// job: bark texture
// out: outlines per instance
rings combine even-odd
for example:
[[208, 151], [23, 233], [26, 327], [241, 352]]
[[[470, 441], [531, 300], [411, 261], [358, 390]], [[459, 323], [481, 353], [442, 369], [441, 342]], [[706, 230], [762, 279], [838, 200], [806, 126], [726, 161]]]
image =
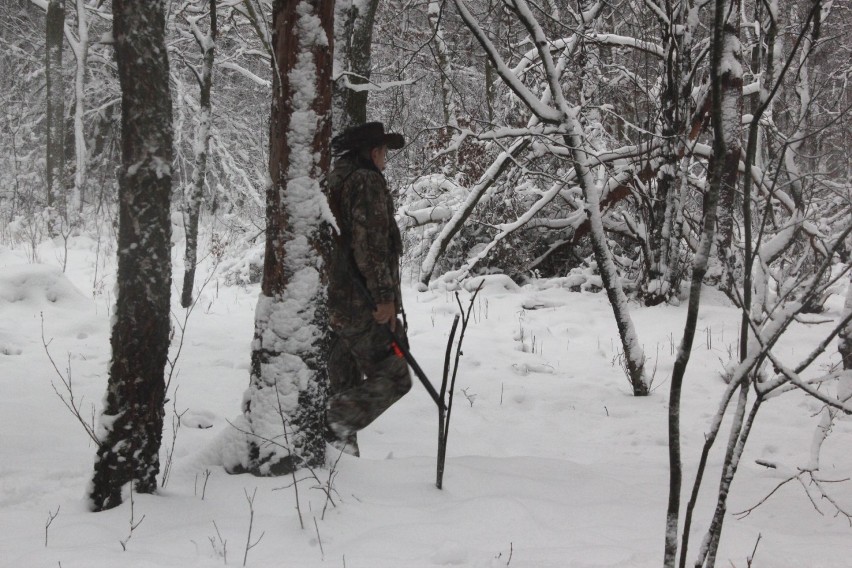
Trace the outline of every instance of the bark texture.
[[337, 0], [336, 12], [337, 56], [340, 68], [345, 74], [337, 79], [334, 86], [333, 101], [334, 114], [333, 119], [335, 132], [339, 132], [348, 127], [366, 122], [369, 90], [354, 90], [348, 87], [347, 83], [354, 85], [366, 85], [370, 80], [372, 61], [372, 37], [378, 0], [368, 0], [360, 2], [349, 0]]
[[[60, 214], [64, 216], [64, 192], [62, 187], [64, 163], [64, 83], [62, 74], [63, 54], [63, 41], [65, 18], [65, 0], [48, 0], [46, 17], [46, 64], [45, 68], [47, 109], [46, 114], [47, 133], [46, 156], [46, 207], [58, 207]], [[55, 230], [51, 221], [51, 233]]]
[[90, 493], [91, 507], [97, 511], [120, 505], [122, 486], [132, 481], [137, 492], [150, 493], [156, 490], [164, 410], [164, 370], [168, 354], [171, 272], [170, 249], [171, 226], [170, 221], [171, 167], [173, 155], [172, 109], [169, 87], [169, 68], [164, 39], [165, 19], [165, 0], [142, 2], [131, 0], [113, 0], [116, 63], [122, 92], [122, 164], [119, 176], [119, 220], [116, 312], [111, 337], [112, 357], [103, 413], [100, 418], [98, 436], [100, 440]]
[[266, 244], [261, 296], [256, 310], [250, 384], [244, 398], [244, 413], [250, 432], [246, 462], [230, 471], [247, 471], [257, 475], [284, 475], [300, 467], [323, 465], [325, 458], [325, 408], [328, 382], [326, 360], [329, 345], [326, 276], [331, 240], [328, 206], [323, 190], [330, 160], [331, 81], [333, 49], [333, 3], [320, 0], [276, 1], [273, 8], [273, 48], [276, 54], [270, 134], [270, 184], [267, 194]]
[[717, 7], [717, 10], [724, 10], [722, 27], [719, 31], [722, 51], [717, 64], [716, 79], [719, 83], [718, 87], [714, 84], [714, 101], [721, 96], [720, 125], [714, 124], [714, 129], [720, 128], [724, 138], [722, 147], [714, 143], [714, 151], [709, 168], [714, 169], [714, 162], [722, 162], [723, 173], [720, 189], [718, 217], [718, 257], [721, 264], [721, 289], [730, 294], [742, 271], [742, 259], [734, 249], [736, 243], [734, 215], [738, 180], [738, 166], [742, 156], [741, 125], [743, 110], [743, 82], [742, 47], [739, 39], [741, 15], [741, 0], [732, 0], [723, 7]]

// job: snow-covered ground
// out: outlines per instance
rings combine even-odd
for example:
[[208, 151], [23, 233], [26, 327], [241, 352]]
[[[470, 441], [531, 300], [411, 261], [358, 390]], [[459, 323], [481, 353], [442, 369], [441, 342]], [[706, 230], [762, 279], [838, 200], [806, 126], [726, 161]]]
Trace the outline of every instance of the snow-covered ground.
[[[75, 399], [89, 418], [106, 390], [115, 250], [86, 236], [69, 241], [67, 272], [61, 273], [62, 243], [44, 243], [37, 251], [42, 264], [34, 264], [24, 245], [0, 247], [0, 566], [18, 568], [242, 566], [250, 523], [249, 497], [256, 492], [251, 539], [259, 542], [248, 553], [246, 566], [382, 568], [447, 566], [565, 568], [661, 566], [668, 479], [666, 413], [673, 354], [681, 334], [686, 307], [633, 308], [634, 321], [655, 375], [653, 396], [635, 399], [618, 364], [618, 340], [612, 314], [603, 294], [571, 293], [552, 280], [518, 288], [495, 277], [479, 296], [465, 341], [454, 406], [443, 491], [435, 488], [437, 417], [434, 405], [420, 385], [360, 435], [361, 459], [342, 455], [333, 478], [334, 506], [328, 505], [314, 478], [299, 483], [300, 523], [291, 479], [228, 475], [217, 464], [218, 444], [238, 412], [248, 377], [249, 349], [258, 287], [229, 287], [211, 280], [191, 317], [169, 395], [163, 458], [173, 443], [173, 412], [182, 413], [168, 485], [157, 495], [138, 495], [113, 511], [89, 513], [83, 501], [96, 449], [52, 389], [63, 388], [45, 353], [41, 331], [60, 370], [70, 373]], [[794, 392], [764, 405], [732, 489], [718, 566], [745, 567], [759, 537], [753, 567], [852, 567], [852, 527], [825, 500], [811, 504], [801, 484], [788, 483], [742, 521], [731, 514], [755, 505], [795, 468], [806, 464], [822, 404]], [[737, 339], [736, 313], [719, 297], [708, 291], [683, 395], [685, 490], [690, 488], [701, 445], [724, 386], [719, 374]], [[450, 291], [409, 292], [406, 298], [412, 350], [434, 383], [438, 382], [456, 302]], [[847, 417], [838, 423], [822, 449], [822, 476], [830, 480], [852, 477], [852, 424]], [[715, 496], [724, 431], [699, 500], [691, 559], [708, 523]], [[809, 351], [828, 326], [794, 327], [777, 352], [789, 362]], [[829, 485], [837, 502], [852, 511], [852, 481]], [[814, 372], [840, 359], [833, 344]], [[843, 304], [840, 296], [830, 299], [828, 317], [837, 318]], [[780, 465], [770, 470], [755, 463], [758, 458]], [[327, 484], [328, 470], [315, 472]]]

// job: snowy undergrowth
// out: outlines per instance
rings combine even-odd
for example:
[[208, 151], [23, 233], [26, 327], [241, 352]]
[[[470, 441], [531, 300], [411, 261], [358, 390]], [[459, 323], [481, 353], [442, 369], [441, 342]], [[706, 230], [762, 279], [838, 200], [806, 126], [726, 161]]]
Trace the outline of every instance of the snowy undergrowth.
[[[106, 385], [112, 268], [101, 266], [95, 279], [96, 239], [76, 236], [68, 242], [68, 271], [58, 269], [63, 243], [43, 243], [37, 252], [44, 264], [30, 264], [32, 254], [21, 248], [0, 248], [0, 526], [0, 567], [169, 567], [242, 565], [249, 522], [248, 495], [257, 488], [252, 540], [266, 533], [248, 555], [246, 566], [430, 567], [655, 567], [661, 565], [667, 484], [666, 409], [669, 376], [684, 316], [684, 307], [634, 308], [633, 318], [655, 379], [651, 397], [635, 399], [619, 364], [619, 339], [604, 294], [571, 293], [557, 281], [543, 281], [519, 288], [495, 276], [476, 300], [460, 368], [443, 491], [434, 488], [438, 416], [426, 392], [417, 387], [359, 436], [362, 458], [341, 457], [334, 482], [336, 506], [321, 516], [326, 498], [313, 479], [301, 483], [300, 500], [307, 528], [300, 530], [289, 479], [226, 475], [217, 462], [246, 386], [257, 286], [228, 287], [211, 280], [191, 317], [167, 404], [163, 459], [172, 442], [172, 409], [183, 413], [168, 486], [157, 496], [134, 496], [134, 519], [144, 518], [121, 549], [130, 532], [130, 502], [106, 513], [88, 513], [82, 500], [96, 449], [52, 390], [51, 382], [61, 387], [41, 344], [41, 315], [50, 351], [64, 373], [70, 365], [74, 393], [86, 416], [101, 400]], [[743, 568], [760, 533], [754, 567], [847, 567], [852, 549], [852, 528], [823, 501], [821, 517], [798, 484], [788, 484], [745, 520], [727, 519], [719, 562]], [[796, 393], [768, 402], [752, 436], [729, 500], [731, 513], [753, 506], [788, 474], [755, 464], [757, 458], [789, 469], [806, 465], [821, 404]], [[725, 385], [719, 375], [737, 339], [737, 313], [719, 296], [707, 290], [691, 367], [685, 382], [682, 414], [686, 479], [690, 484], [703, 437]], [[435, 384], [440, 379], [445, 343], [457, 307], [452, 291], [408, 292], [405, 297], [413, 353]], [[822, 450], [822, 475], [835, 480], [852, 476], [852, 423], [840, 419]], [[791, 362], [810, 350], [820, 330], [796, 325], [776, 353]], [[696, 516], [697, 530], [705, 530], [722, 455], [716, 451]], [[852, 510], [852, 482], [830, 487], [838, 501]], [[828, 318], [838, 317], [843, 297], [830, 299]], [[834, 346], [815, 372], [838, 359]], [[59, 513], [45, 531], [50, 512]]]

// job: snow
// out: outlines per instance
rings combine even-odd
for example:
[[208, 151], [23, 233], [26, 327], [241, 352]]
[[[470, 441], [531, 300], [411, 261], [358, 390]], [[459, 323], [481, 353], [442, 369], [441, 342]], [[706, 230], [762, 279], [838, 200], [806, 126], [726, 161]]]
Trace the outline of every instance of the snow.
[[[353, 567], [657, 568], [662, 561], [668, 479], [666, 418], [669, 378], [687, 306], [631, 307], [637, 334], [656, 373], [652, 396], [635, 399], [616, 359], [620, 341], [604, 293], [571, 293], [563, 281], [534, 281], [521, 287], [500, 275], [488, 276], [473, 308], [460, 366], [443, 491], [434, 488], [437, 429], [435, 407], [419, 385], [360, 435], [361, 459], [341, 455], [333, 482], [335, 506], [324, 511], [325, 499], [314, 478], [299, 483], [304, 530], [300, 528], [291, 479], [226, 474], [220, 464], [241, 457], [246, 440], [227, 422], [244, 429], [239, 405], [246, 386], [258, 285], [208, 284], [190, 318], [167, 409], [162, 456], [171, 448], [173, 412], [182, 413], [169, 482], [158, 494], [133, 496], [134, 529], [124, 552], [120, 543], [130, 535], [131, 502], [104, 513], [88, 513], [84, 497], [96, 449], [50, 388], [59, 382], [42, 347], [40, 312], [51, 353], [63, 371], [70, 362], [76, 396], [86, 417], [104, 394], [109, 357], [110, 299], [93, 289], [97, 244], [89, 237], [71, 237], [67, 273], [61, 272], [62, 242], [45, 242], [36, 251], [44, 264], [32, 264], [22, 245], [0, 247], [0, 567], [214, 567], [242, 565], [249, 522], [248, 495], [257, 488], [251, 540], [264, 536], [248, 554], [246, 566]], [[717, 565], [743, 566], [761, 533], [754, 566], [846, 568], [852, 551], [852, 527], [822, 499], [815, 502], [826, 514], [818, 514], [799, 484], [787, 484], [749, 516], [739, 521], [731, 514], [754, 505], [797, 468], [810, 464], [813, 437], [823, 418], [823, 404], [793, 391], [765, 402], [734, 481]], [[706, 289], [691, 361], [684, 384], [682, 418], [685, 491], [690, 489], [701, 446], [726, 385], [719, 376], [738, 335], [739, 315], [720, 294]], [[419, 292], [404, 290], [412, 351], [434, 384], [440, 377], [447, 337], [457, 307], [454, 292], [438, 289]], [[821, 476], [831, 479], [850, 478], [852, 421], [839, 412], [820, 455]], [[692, 561], [711, 516], [723, 450], [721, 442], [711, 455], [694, 522]], [[774, 354], [791, 367], [812, 348], [829, 327], [794, 325]], [[834, 343], [803, 380], [819, 376], [839, 360]], [[852, 509], [852, 482], [828, 484], [838, 502]], [[836, 319], [844, 311], [845, 285], [828, 302], [827, 318]], [[108, 291], [115, 271], [112, 259], [98, 270]], [[458, 291], [464, 304], [479, 279], [471, 279]], [[175, 274], [182, 274], [181, 243], [175, 243]], [[775, 470], [756, 465], [756, 458], [779, 465]], [[726, 437], [731, 414], [723, 420], [721, 435]], [[59, 509], [55, 519], [45, 533], [46, 520]], [[324, 484], [329, 470], [315, 472]], [[821, 387], [835, 397], [834, 384]]]

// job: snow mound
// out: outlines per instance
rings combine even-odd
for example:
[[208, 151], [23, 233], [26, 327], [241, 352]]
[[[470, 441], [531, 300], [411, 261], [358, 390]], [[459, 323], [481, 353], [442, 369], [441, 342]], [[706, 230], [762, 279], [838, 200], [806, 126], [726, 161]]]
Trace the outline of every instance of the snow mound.
[[65, 276], [59, 268], [45, 265], [34, 264], [6, 267], [0, 275], [0, 307], [4, 304], [15, 304], [36, 310], [46, 307], [56, 306], [73, 309], [83, 309], [88, 305], [88, 300]]
[[488, 293], [503, 293], [510, 292], [515, 293], [521, 291], [521, 287], [508, 276], [504, 274], [495, 274], [485, 276], [470, 278], [464, 281], [463, 288], [471, 293], [481, 286], [481, 292]]

